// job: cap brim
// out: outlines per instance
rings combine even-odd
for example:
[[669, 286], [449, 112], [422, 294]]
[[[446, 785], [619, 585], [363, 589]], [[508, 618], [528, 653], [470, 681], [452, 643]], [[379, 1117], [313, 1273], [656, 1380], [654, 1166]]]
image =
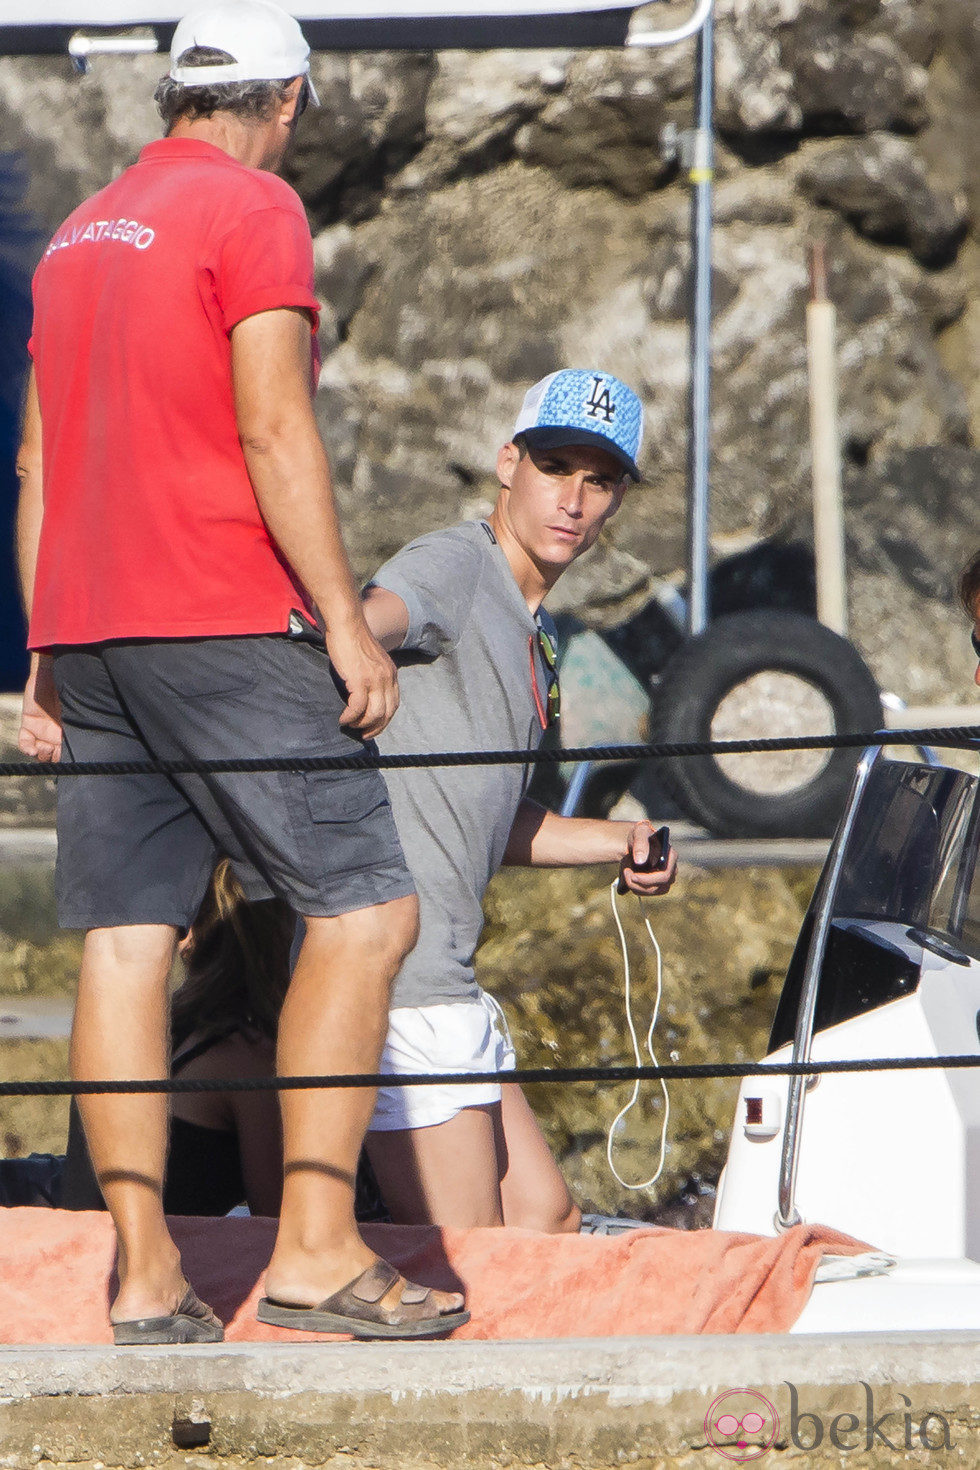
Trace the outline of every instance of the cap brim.
[[539, 427], [519, 431], [530, 447], [545, 449], [586, 445], [598, 447], [615, 459], [634, 481], [640, 481], [642, 476], [634, 461], [608, 437], [598, 432], [575, 428]]

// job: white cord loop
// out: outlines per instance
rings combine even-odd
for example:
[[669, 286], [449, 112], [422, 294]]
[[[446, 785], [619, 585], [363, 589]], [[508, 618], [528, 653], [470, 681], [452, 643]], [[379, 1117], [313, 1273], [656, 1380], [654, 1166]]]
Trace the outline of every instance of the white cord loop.
[[[607, 1160], [612, 1174], [621, 1187], [631, 1191], [640, 1191], [650, 1188], [659, 1178], [666, 1163], [666, 1138], [669, 1119], [669, 1097], [666, 1083], [660, 1079], [664, 1102], [664, 1112], [660, 1143], [660, 1159], [655, 1173], [643, 1183], [631, 1183], [622, 1178], [614, 1164], [614, 1136], [622, 1121], [638, 1101], [640, 1082], [635, 1080], [631, 1098], [617, 1115], [609, 1129], [607, 1140]], [[624, 993], [626, 1018], [637, 1066], [643, 1065], [632, 1013], [631, 992], [631, 974], [627, 942], [619, 913], [617, 899], [618, 878], [613, 880], [610, 888], [612, 912], [620, 940], [624, 967]], [[654, 1066], [659, 1066], [652, 1045], [662, 997], [662, 961], [661, 950], [648, 919], [644, 913], [643, 921], [656, 956], [657, 970], [655, 1003], [645, 1042], [647, 1052]], [[642, 914], [643, 908], [640, 896], [636, 895]]]

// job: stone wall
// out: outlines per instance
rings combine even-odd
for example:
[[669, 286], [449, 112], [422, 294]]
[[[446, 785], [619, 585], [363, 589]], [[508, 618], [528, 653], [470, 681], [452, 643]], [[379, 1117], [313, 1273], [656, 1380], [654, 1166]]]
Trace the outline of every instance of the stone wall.
[[[333, 455], [355, 566], [364, 575], [408, 536], [488, 507], [496, 489], [490, 467], [529, 382], [563, 364], [600, 364], [632, 381], [647, 401], [646, 487], [631, 494], [602, 547], [558, 589], [559, 601], [597, 623], [613, 624], [647, 596], [656, 577], [682, 578], [686, 440], [688, 201], [682, 176], [660, 144], [666, 127], [690, 125], [693, 45], [658, 51], [318, 55], [314, 69], [323, 107], [304, 116], [288, 173], [305, 200], [315, 233], [325, 355], [318, 412]], [[980, 538], [980, 372], [980, 169], [980, 16], [961, 0], [718, 0], [718, 177], [716, 201], [712, 531], [718, 555], [764, 539], [809, 536], [809, 463], [804, 319], [809, 241], [826, 240], [837, 307], [854, 635], [882, 683], [912, 702], [958, 698], [973, 669], [951, 590], [958, 565]], [[6, 145], [25, 150], [33, 173], [28, 203], [47, 227], [126, 164], [159, 127], [149, 98], [161, 59], [98, 59], [82, 81], [60, 60], [0, 60], [0, 125]]]

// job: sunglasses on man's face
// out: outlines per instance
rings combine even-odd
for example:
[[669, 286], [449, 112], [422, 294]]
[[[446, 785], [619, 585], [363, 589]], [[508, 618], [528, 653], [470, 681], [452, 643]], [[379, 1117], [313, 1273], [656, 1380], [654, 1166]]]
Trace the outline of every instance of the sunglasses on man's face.
[[304, 77], [296, 100], [296, 104], [292, 120], [293, 124], [297, 123], [309, 105], [311, 101], [310, 85], [308, 79]]

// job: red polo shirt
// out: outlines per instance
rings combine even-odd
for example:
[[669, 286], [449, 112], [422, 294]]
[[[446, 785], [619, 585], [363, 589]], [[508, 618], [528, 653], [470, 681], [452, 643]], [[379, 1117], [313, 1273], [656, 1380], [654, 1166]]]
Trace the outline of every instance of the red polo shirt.
[[238, 438], [232, 394], [230, 332], [243, 318], [272, 308], [301, 307], [317, 322], [311, 238], [302, 205], [291, 187], [269, 172], [244, 167], [216, 146], [190, 139], [164, 139], [145, 147], [136, 164], [74, 212], [50, 243], [34, 277], [33, 353], [43, 428], [44, 511], [29, 640], [32, 649], [132, 637], [211, 636], [284, 631], [291, 608], [303, 604], [303, 595], [273, 544], [258, 509]]

